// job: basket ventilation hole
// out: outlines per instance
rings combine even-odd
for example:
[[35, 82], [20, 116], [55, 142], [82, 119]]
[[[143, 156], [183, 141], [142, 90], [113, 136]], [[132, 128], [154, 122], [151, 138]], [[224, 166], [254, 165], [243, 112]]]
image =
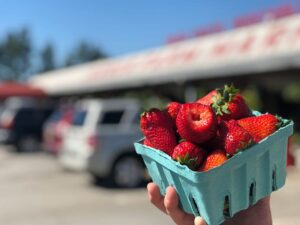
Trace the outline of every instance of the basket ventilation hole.
[[255, 184], [253, 181], [250, 186], [249, 193], [249, 203], [250, 205], [254, 204], [254, 200], [255, 190]]
[[272, 191], [273, 191], [277, 190], [276, 179], [276, 169], [274, 169], [272, 173]]
[[230, 205], [229, 196], [225, 196], [224, 203], [223, 214], [225, 219], [230, 218]]
[[194, 198], [192, 197], [194, 196], [190, 196], [190, 199], [189, 197], [191, 205], [194, 213], [195, 214], [200, 216], [200, 212], [198, 208], [197, 204]]

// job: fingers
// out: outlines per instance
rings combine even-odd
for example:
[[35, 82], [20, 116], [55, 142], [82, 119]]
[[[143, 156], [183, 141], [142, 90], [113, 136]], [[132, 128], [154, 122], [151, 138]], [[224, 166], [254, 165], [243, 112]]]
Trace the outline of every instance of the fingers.
[[204, 222], [204, 218], [203, 220], [202, 218], [198, 216], [199, 217], [195, 217], [194, 224], [195, 225], [207, 225], [205, 221]]
[[168, 214], [177, 225], [192, 225], [193, 223], [196, 225], [206, 225], [205, 221], [200, 217], [196, 217], [195, 220], [193, 215], [183, 212], [178, 206], [179, 200], [176, 191], [173, 187], [169, 187], [166, 189], [166, 193], [165, 197], [162, 196], [157, 185], [153, 183], [149, 183], [147, 186], [149, 199], [155, 206], [165, 213]]
[[176, 224], [184, 225], [186, 224], [190, 224], [190, 221], [193, 221], [194, 219], [193, 215], [187, 214], [181, 210], [178, 206], [179, 201], [178, 198], [176, 191], [173, 187], [168, 187], [166, 190], [166, 195], [164, 201], [164, 205], [168, 214], [173, 220]]
[[167, 213], [165, 208], [164, 205], [164, 198], [165, 197], [161, 196], [159, 189], [157, 185], [153, 183], [149, 183], [147, 186], [149, 200], [150, 200], [152, 204], [153, 204], [158, 208], [165, 213]]

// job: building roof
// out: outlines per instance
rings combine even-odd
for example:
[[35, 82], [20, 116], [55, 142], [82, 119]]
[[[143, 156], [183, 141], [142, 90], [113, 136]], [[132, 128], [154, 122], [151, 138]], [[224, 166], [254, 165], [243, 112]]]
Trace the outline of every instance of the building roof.
[[43, 89], [50, 94], [61, 94], [84, 93], [134, 87], [167, 83], [174, 81], [185, 81], [193, 79], [198, 79], [247, 74], [285, 69], [290, 68], [299, 68], [300, 64], [300, 13], [295, 15], [272, 21], [265, 21], [259, 24], [249, 26], [210, 35], [168, 45], [161, 47], [123, 56], [101, 60], [72, 67], [34, 76], [29, 81], [30, 84]]

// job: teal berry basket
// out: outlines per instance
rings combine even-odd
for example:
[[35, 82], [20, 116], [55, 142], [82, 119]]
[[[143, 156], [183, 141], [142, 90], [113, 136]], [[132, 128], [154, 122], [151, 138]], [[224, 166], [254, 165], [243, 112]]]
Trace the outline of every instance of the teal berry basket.
[[186, 212], [202, 217], [208, 225], [218, 225], [238, 212], [254, 204], [259, 200], [269, 195], [280, 188], [285, 184], [286, 174], [286, 162], [288, 138], [293, 132], [293, 122], [285, 120], [286, 124], [271, 135], [247, 149], [233, 156], [222, 165], [205, 172], [198, 172], [190, 170], [187, 166], [179, 164], [162, 151], [142, 145], [142, 141], [134, 143], [137, 154], [141, 155], [151, 177], [154, 183], [159, 186], [161, 194], [165, 195], [166, 187], [173, 186], [176, 190], [178, 194], [181, 208]]

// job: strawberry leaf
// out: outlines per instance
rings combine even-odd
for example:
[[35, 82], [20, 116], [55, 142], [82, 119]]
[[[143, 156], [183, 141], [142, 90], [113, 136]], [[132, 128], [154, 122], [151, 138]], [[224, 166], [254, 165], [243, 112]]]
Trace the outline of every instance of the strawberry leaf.
[[228, 105], [236, 96], [239, 92], [239, 90], [235, 88], [233, 84], [229, 85], [225, 85], [224, 88], [220, 88], [216, 89], [216, 90], [218, 94], [217, 96], [213, 96], [212, 101], [211, 107], [215, 110], [216, 114], [221, 116], [224, 114], [230, 114], [230, 112], [228, 109]]
[[276, 125], [277, 129], [278, 129], [287, 125], [292, 121], [290, 120], [284, 119], [278, 115], [275, 115], [276, 119], [277, 117], [278, 123]]

